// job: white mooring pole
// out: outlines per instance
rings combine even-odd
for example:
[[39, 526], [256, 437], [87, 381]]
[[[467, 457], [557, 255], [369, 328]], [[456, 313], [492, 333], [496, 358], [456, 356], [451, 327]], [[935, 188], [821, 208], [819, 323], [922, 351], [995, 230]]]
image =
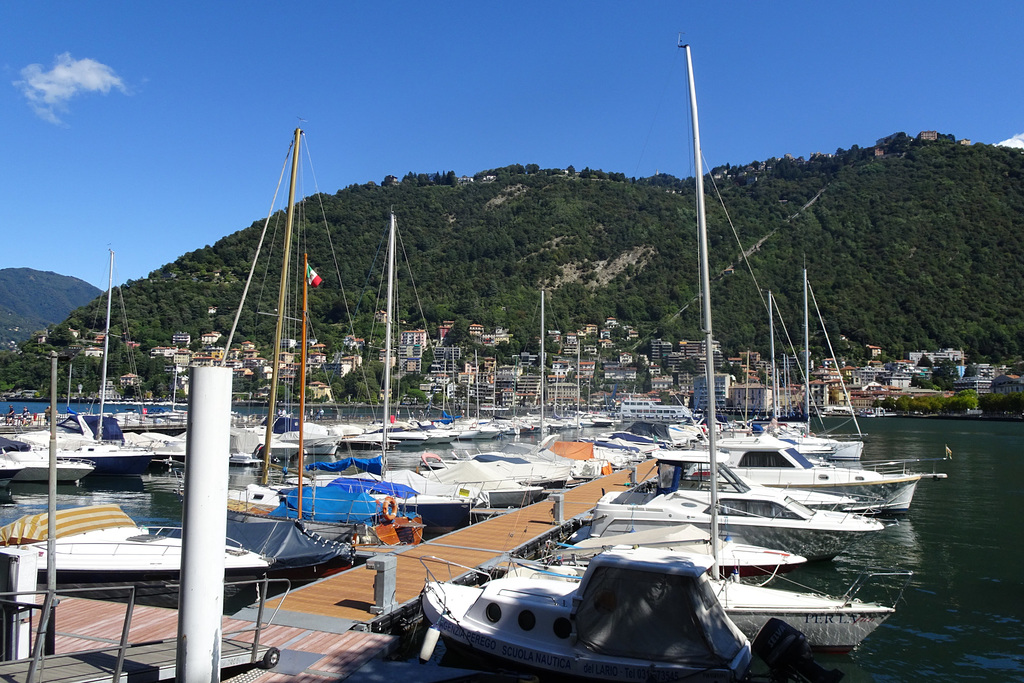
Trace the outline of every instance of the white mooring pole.
[[182, 531], [183, 546], [179, 603], [176, 681], [186, 683], [220, 682], [220, 673], [226, 525], [226, 504], [228, 485], [228, 454], [230, 446], [230, 412], [232, 369], [224, 367], [192, 367], [190, 379]]

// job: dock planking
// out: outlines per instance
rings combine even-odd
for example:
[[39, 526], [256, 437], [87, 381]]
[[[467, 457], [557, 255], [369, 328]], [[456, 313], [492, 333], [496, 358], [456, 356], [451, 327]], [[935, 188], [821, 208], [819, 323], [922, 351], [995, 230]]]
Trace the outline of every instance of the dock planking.
[[[308, 628], [271, 624], [262, 628], [256, 660], [271, 646], [281, 651], [281, 660], [273, 670], [253, 669], [245, 680], [269, 683], [286, 680], [327, 681], [347, 676], [371, 659], [384, 656], [398, 647], [398, 638], [382, 634], [352, 631], [340, 635]], [[73, 597], [62, 598], [56, 609], [55, 654], [44, 658], [37, 680], [43, 683], [62, 681], [81, 683], [111, 680], [127, 609], [126, 604]], [[175, 679], [178, 613], [175, 609], [134, 605], [121, 680], [144, 682]], [[223, 616], [221, 656], [224, 665], [250, 669], [251, 651], [255, 634], [253, 621]], [[27, 681], [28, 659], [0, 663], [0, 680], [12, 682]]]
[[[427, 568], [421, 558], [438, 557], [445, 562], [426, 561], [434, 579], [447, 580], [465, 572], [457, 568], [449, 569], [448, 563], [474, 568], [493, 564], [560, 525], [555, 518], [553, 500], [546, 500], [499, 515], [414, 546], [396, 546], [386, 551], [395, 554], [397, 563], [396, 588], [396, 603], [401, 605], [417, 599], [428, 579]], [[294, 590], [285, 596], [267, 601], [268, 609], [354, 622], [366, 628], [379, 616], [369, 611], [374, 603], [374, 582], [376, 573], [362, 565]], [[567, 520], [589, 512], [603, 494], [630, 485], [631, 471], [623, 470], [562, 491], [564, 504], [563, 518]], [[642, 481], [652, 475], [655, 466], [652, 460], [638, 465], [637, 480]]]
[[[250, 669], [243, 677], [247, 683], [319, 682], [343, 679], [371, 660], [388, 655], [399, 647], [399, 637], [373, 632], [374, 581], [376, 573], [361, 566], [267, 600], [265, 618], [272, 621], [282, 614], [290, 615], [289, 623], [271, 623], [261, 630], [258, 652], [260, 657], [270, 647], [281, 650], [281, 660], [273, 670]], [[555, 518], [554, 502], [549, 499], [489, 519], [423, 543], [377, 550], [395, 554], [397, 566], [396, 601], [399, 607], [417, 600], [430, 572], [434, 579], [447, 580], [467, 571], [446, 563], [469, 568], [491, 566], [561, 526]], [[57, 607], [56, 655], [46, 658], [39, 681], [110, 681], [126, 613], [125, 604], [65, 597]], [[174, 679], [178, 616], [177, 610], [136, 605], [133, 612], [122, 680], [143, 682]], [[563, 491], [563, 520], [589, 512], [604, 493], [630, 485], [630, 471], [620, 471]], [[248, 661], [255, 632], [253, 620], [237, 616], [222, 619], [222, 662], [234, 664]], [[22, 681], [27, 679], [27, 659], [0, 664], [0, 681]], [[654, 462], [645, 462], [638, 466], [637, 479], [643, 481], [653, 473]], [[443, 562], [432, 562], [428, 557], [440, 558]]]

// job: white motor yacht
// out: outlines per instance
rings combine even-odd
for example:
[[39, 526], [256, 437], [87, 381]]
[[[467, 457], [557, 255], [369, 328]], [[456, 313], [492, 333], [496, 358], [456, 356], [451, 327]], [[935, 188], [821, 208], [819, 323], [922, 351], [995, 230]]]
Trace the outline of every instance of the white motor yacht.
[[904, 471], [889, 473], [883, 473], [859, 467], [839, 466], [803, 455], [793, 445], [768, 435], [721, 438], [718, 442], [720, 459], [727, 460], [731, 470], [749, 483], [791, 490], [808, 490], [852, 496], [857, 502], [846, 506], [847, 510], [893, 513], [908, 512], [922, 474]]
[[[884, 529], [882, 522], [853, 513], [811, 509], [777, 489], [747, 484], [726, 466], [719, 464], [718, 491], [719, 510], [718, 523], [720, 533], [739, 543], [777, 549], [804, 556], [809, 560], [831, 559], [861, 537]], [[687, 523], [706, 529], [711, 529], [711, 500], [708, 453], [700, 451], [659, 451], [657, 455], [659, 465], [657, 487], [654, 491], [637, 490], [607, 494], [600, 499], [593, 513], [592, 535], [600, 536], [661, 528]]]

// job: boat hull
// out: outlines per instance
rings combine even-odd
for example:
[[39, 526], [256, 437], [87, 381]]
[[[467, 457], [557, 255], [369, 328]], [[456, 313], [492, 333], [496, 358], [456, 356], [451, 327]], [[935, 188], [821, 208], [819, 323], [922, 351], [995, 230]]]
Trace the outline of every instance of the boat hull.
[[419, 516], [422, 520], [425, 532], [433, 534], [447, 533], [468, 525], [472, 506], [470, 501], [465, 501], [424, 502], [402, 503], [403, 512], [407, 512], [413, 516]]
[[[560, 632], [558, 628], [570, 629], [569, 620], [574, 586], [564, 583], [564, 594], [551, 593], [543, 599], [526, 600], [520, 607], [532, 612], [536, 620], [536, 628], [531, 624], [523, 638], [508, 637], [509, 632], [501, 630], [506, 619], [516, 620], [518, 612], [513, 603], [502, 603], [509, 616], [496, 623], [478, 620], [471, 613], [477, 600], [488, 600], [480, 588], [429, 582], [421, 597], [425, 618], [438, 630], [447, 647], [495, 666], [529, 671], [545, 676], [557, 675], [558, 680], [587, 681], [734, 681], [738, 679], [728, 667], [714, 668], [635, 659], [595, 653], [582, 646], [576, 646], [566, 630], [563, 637], [546, 635]], [[749, 650], [740, 655], [749, 663]], [[521, 620], [518, 626], [507, 626], [512, 629], [523, 628]], [[511, 593], [525, 594], [512, 589]]]
[[[777, 520], [754, 518], [738, 518], [728, 515], [721, 515], [718, 520], [719, 534], [737, 543], [781, 550], [802, 556], [809, 561], [826, 560], [832, 559], [872, 530], [837, 529], [814, 527], [797, 520], [787, 526]], [[604, 506], [599, 505], [595, 512], [594, 525], [601, 536], [674, 527], [682, 523], [688, 523], [710, 532], [710, 518], [686, 518], [681, 514], [654, 507], [631, 506], [621, 514], [612, 513]], [[609, 515], [610, 519], [603, 519], [602, 515]]]

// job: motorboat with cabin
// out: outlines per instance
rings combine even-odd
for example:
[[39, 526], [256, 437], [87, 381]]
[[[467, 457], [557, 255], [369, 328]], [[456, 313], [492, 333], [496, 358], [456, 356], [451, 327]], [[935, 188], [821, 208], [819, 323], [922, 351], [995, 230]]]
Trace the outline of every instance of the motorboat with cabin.
[[847, 510], [878, 513], [903, 513], [909, 511], [917, 486], [924, 475], [903, 470], [898, 472], [884, 473], [860, 467], [840, 466], [805, 456], [793, 445], [769, 435], [723, 437], [718, 440], [719, 456], [728, 463], [730, 469], [748, 483], [784, 489], [788, 491], [806, 490], [840, 494], [854, 498], [857, 502], [844, 506]]
[[[717, 464], [718, 524], [721, 533], [740, 543], [777, 549], [803, 556], [812, 561], [833, 558], [854, 542], [884, 528], [881, 522], [853, 513], [810, 508], [777, 489], [748, 484], [725, 465]], [[607, 493], [597, 503], [591, 524], [591, 535], [595, 537], [661, 528], [689, 523], [708, 530], [712, 525], [712, 510], [709, 454], [705, 451], [682, 450], [672, 451], [656, 451], [658, 466], [656, 487], [653, 491], [640, 488], [624, 492]]]
[[[580, 581], [512, 577], [489, 580], [480, 587], [429, 578], [421, 596], [424, 615], [449, 649], [464, 651], [500, 666], [578, 680], [607, 681], [670, 680], [739, 681], [746, 679], [753, 658], [749, 641], [725, 615], [705, 576], [711, 560], [701, 561], [645, 548], [605, 552], [592, 559]], [[430, 658], [426, 644], [420, 658]]]
[[[431, 624], [420, 651], [420, 662], [430, 659], [438, 639], [443, 638], [447, 649], [462, 652], [490, 666], [532, 672], [540, 677], [576, 681], [749, 681], [753, 651], [770, 665], [774, 681], [787, 681], [794, 667], [826, 675], [809, 680], [836, 681], [842, 676], [837, 672], [825, 673], [804, 646], [797, 651], [792, 645], [806, 643], [797, 628], [770, 620], [750, 644], [719, 603], [707, 573], [713, 562], [708, 556], [689, 556], [647, 548], [609, 550], [594, 557], [580, 576], [568, 576], [555, 571], [524, 576], [513, 575], [492, 579], [475, 569], [457, 580], [438, 581], [432, 574], [428, 556], [421, 560], [428, 569], [428, 579], [420, 598], [424, 615]], [[488, 580], [481, 585], [465, 585], [482, 575]]]

